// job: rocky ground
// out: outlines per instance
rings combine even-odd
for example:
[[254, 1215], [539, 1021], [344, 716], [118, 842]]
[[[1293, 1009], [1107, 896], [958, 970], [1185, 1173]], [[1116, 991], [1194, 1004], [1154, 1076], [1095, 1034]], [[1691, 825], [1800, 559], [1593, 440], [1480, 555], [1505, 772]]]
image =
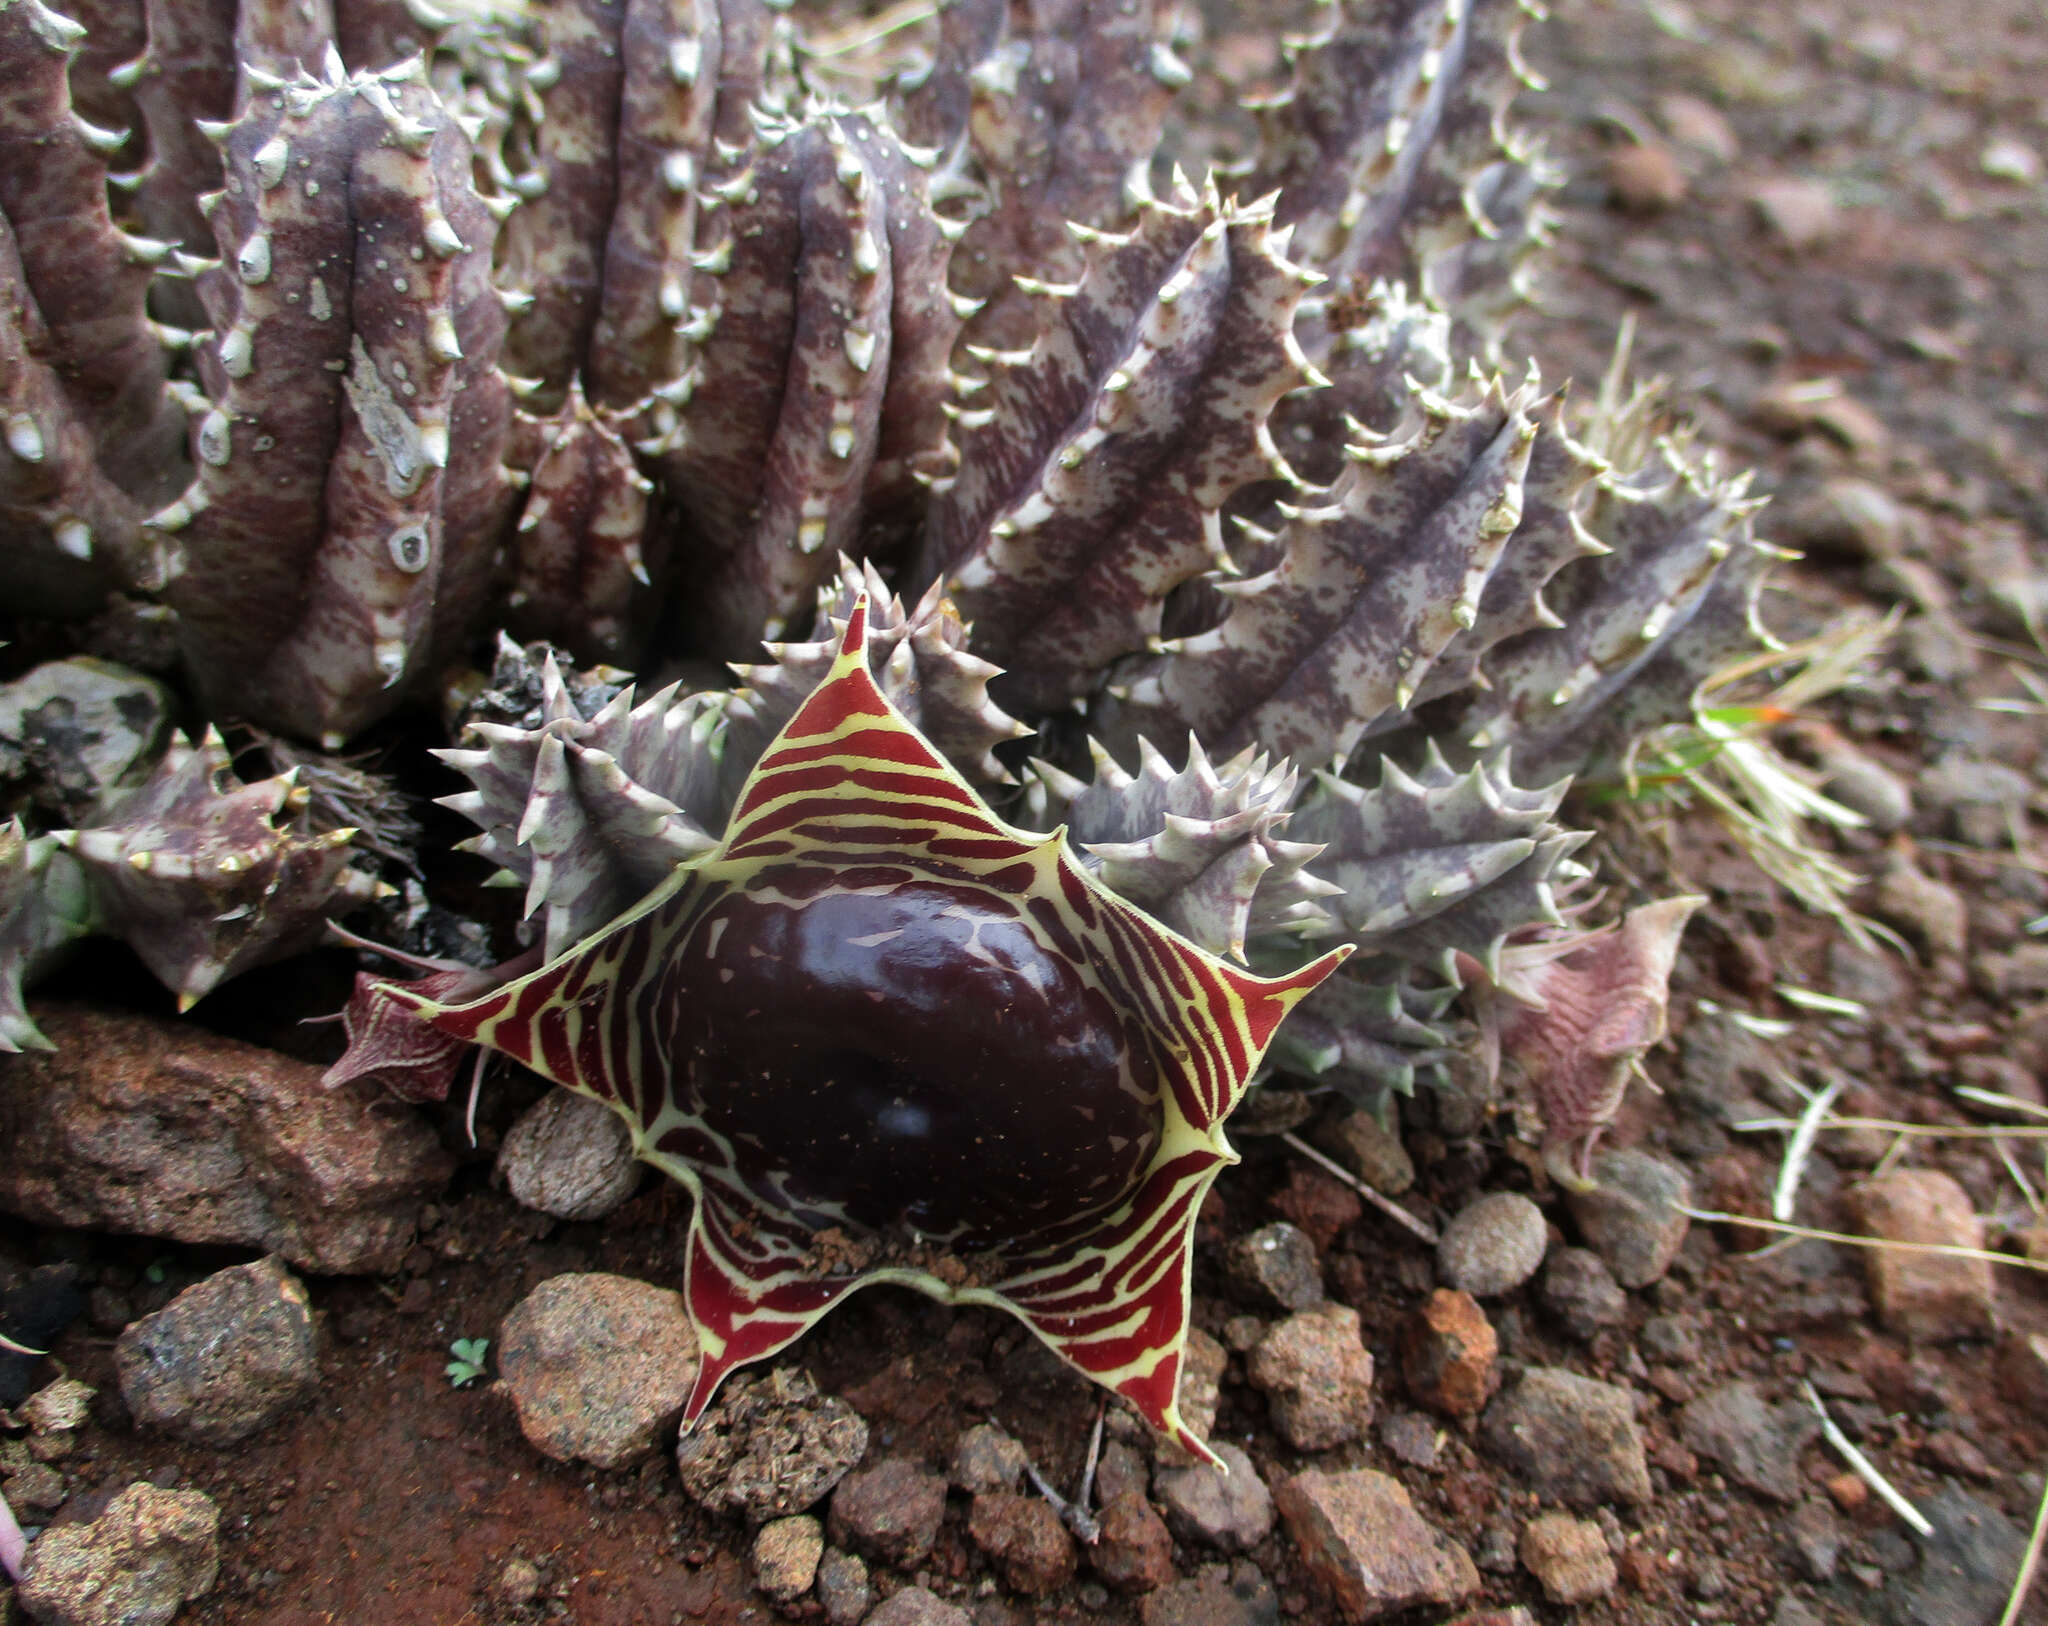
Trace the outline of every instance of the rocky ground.
[[[2042, 1495], [2048, 1416], [2048, 1220], [2041, 1143], [2048, 1008], [2048, 845], [2043, 845], [2048, 395], [2048, 26], [2031, 3], [1565, 4], [1529, 48], [1552, 87], [1521, 110], [1569, 174], [1538, 309], [1517, 331], [1553, 375], [1598, 376], [1620, 317], [1635, 313], [1637, 365], [1666, 373], [1706, 438], [1759, 468], [1773, 538], [1808, 552], [1767, 597], [1765, 616], [1787, 638], [1899, 609], [1884, 657], [1779, 732], [1869, 824], [1825, 842], [1868, 881], [1852, 902], [1895, 936], [1866, 948], [1786, 899], [1698, 806], [1605, 802], [1600, 853], [1626, 893], [1706, 893], [1674, 980], [1673, 1041], [1628, 1104], [1592, 1197], [1562, 1193], [1500, 1128], [1451, 1102], [1418, 1102], [1400, 1139], [1340, 1115], [1309, 1133], [1326, 1157], [1442, 1237], [1433, 1246], [1282, 1140], [1248, 1138], [1203, 1218], [1190, 1401], [1233, 1473], [1168, 1461], [1112, 1409], [1090, 1502], [1100, 1537], [1078, 1543], [1025, 1470], [1072, 1496], [1097, 1398], [1007, 1320], [882, 1289], [856, 1297], [778, 1368], [735, 1381], [678, 1463], [668, 1447], [687, 1335], [671, 1294], [682, 1193], [653, 1178], [603, 1220], [549, 1220], [492, 1183], [492, 1162], [533, 1094], [494, 1091], [472, 1155], [458, 1133], [339, 1094], [304, 1104], [325, 1039], [284, 1020], [341, 1003], [343, 957], [256, 975], [211, 1020], [296, 1053], [52, 1006], [41, 1017], [63, 1049], [0, 1076], [0, 1185], [75, 1230], [0, 1221], [0, 1325], [78, 1311], [49, 1363], [0, 1363], [0, 1486], [40, 1542], [32, 1610], [51, 1620], [168, 1619], [236, 1626], [815, 1621], [924, 1626], [1052, 1621], [1241, 1626], [1288, 1620], [1762, 1622], [2000, 1623]], [[1769, 1213], [1787, 1136], [1742, 1125], [1798, 1117], [1818, 1092], [1834, 1093], [1793, 1198], [1797, 1223], [1830, 1232], [2000, 1249], [2008, 1264], [1785, 1238], [1680, 1210]], [[568, 1166], [509, 1148], [515, 1191], [599, 1207], [630, 1175], [603, 1136], [567, 1124]], [[162, 1012], [162, 996], [111, 956], [85, 964], [56, 993]], [[1808, 1390], [1931, 1531], [1920, 1535], [1824, 1439]], [[1273, 54], [1269, 31], [1244, 29], [1221, 54], [1255, 78]], [[193, 1391], [193, 1363], [226, 1339], [235, 1381]], [[99, 1229], [237, 1239], [217, 1248], [105, 1237]], [[2048, 1621], [2048, 1583], [2005, 1619]], [[1889, 1122], [1961, 1130], [1905, 1138]]]

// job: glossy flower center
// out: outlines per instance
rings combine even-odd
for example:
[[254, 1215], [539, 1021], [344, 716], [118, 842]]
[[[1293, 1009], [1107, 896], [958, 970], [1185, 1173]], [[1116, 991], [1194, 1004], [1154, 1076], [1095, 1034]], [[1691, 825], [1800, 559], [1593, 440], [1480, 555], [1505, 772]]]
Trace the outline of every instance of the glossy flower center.
[[776, 873], [773, 891], [727, 891], [695, 920], [663, 990], [680, 1103], [733, 1145], [738, 1172], [751, 1186], [875, 1231], [901, 1229], [970, 1246], [1013, 1240], [1100, 1210], [1128, 1194], [1156, 1150], [1163, 1118], [1154, 1061], [1112, 999], [1023, 916], [972, 884], [920, 878], [868, 891], [807, 892], [805, 874]]

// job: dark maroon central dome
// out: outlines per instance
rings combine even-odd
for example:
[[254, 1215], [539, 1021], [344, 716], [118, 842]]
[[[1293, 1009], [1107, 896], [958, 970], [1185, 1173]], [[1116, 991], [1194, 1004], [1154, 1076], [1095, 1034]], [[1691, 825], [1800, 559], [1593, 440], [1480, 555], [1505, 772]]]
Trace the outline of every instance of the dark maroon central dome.
[[740, 1175], [759, 1188], [772, 1180], [799, 1205], [827, 1208], [870, 1230], [902, 1228], [971, 1245], [1015, 1239], [1106, 1207], [1130, 1191], [1156, 1150], [1163, 1118], [1157, 1074], [1147, 1048], [1127, 1056], [1127, 1020], [1108, 996], [984, 890], [951, 881], [914, 879], [881, 892], [832, 892], [797, 901], [729, 891], [694, 922], [663, 980], [678, 1103], [732, 1143]]

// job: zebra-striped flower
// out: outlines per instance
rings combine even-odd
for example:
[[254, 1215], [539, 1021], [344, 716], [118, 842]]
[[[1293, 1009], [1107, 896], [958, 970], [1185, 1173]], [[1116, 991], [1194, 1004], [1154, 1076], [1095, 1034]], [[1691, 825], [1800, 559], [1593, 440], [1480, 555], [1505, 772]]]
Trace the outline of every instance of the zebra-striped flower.
[[612, 922], [536, 971], [467, 1004], [439, 1004], [399, 984], [388, 991], [448, 1034], [485, 1045], [620, 1112], [640, 1154], [697, 1197], [686, 1254], [685, 1300], [704, 1353], [684, 1422], [695, 1421], [731, 1369], [781, 1351], [853, 1288], [884, 1281], [1011, 1312], [1083, 1374], [1125, 1396], [1154, 1427], [1207, 1457], [1176, 1411], [1196, 1214], [1213, 1177], [1234, 1156], [1222, 1131], [1283, 1017], [1350, 952], [1341, 948], [1282, 978], [1259, 977], [1180, 937], [1091, 877], [1064, 840], [1007, 826], [891, 703], [869, 671], [866, 597], [855, 604], [830, 670], [754, 767], [721, 840]]

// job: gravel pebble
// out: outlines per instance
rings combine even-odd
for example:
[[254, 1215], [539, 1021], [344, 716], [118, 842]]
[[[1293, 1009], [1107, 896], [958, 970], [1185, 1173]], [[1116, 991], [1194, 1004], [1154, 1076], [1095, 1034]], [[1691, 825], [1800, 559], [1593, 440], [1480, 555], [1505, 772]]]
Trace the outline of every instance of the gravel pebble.
[[1449, 1285], [1481, 1299], [1510, 1293], [1529, 1280], [1540, 1266], [1547, 1246], [1547, 1228], [1541, 1211], [1527, 1196], [1511, 1192], [1496, 1192], [1482, 1196], [1466, 1206], [1446, 1226], [1437, 1249], [1438, 1272]]
[[1085, 1550], [1089, 1566], [1104, 1583], [1116, 1591], [1133, 1594], [1151, 1592], [1175, 1580], [1171, 1532], [1141, 1491], [1127, 1491], [1104, 1501], [1099, 1517], [1099, 1540]]
[[1568, 1247], [1555, 1250], [1548, 1258], [1539, 1283], [1539, 1298], [1545, 1311], [1575, 1340], [1589, 1342], [1603, 1329], [1621, 1324], [1627, 1317], [1627, 1298], [1603, 1259], [1589, 1249]]
[[130, 1325], [116, 1342], [115, 1359], [123, 1399], [138, 1423], [218, 1449], [244, 1440], [315, 1398], [319, 1387], [316, 1338], [305, 1287], [274, 1256], [218, 1272], [182, 1292], [163, 1309]]
[[740, 1513], [752, 1522], [808, 1510], [831, 1491], [864, 1455], [868, 1440], [868, 1425], [843, 1399], [822, 1396], [811, 1378], [798, 1368], [779, 1368], [760, 1376], [739, 1375], [728, 1382], [700, 1422], [679, 1440], [676, 1453], [684, 1492], [712, 1513]]
[[1324, 1304], [1290, 1316], [1273, 1327], [1251, 1353], [1246, 1365], [1249, 1382], [1266, 1393], [1274, 1427], [1299, 1451], [1323, 1450], [1362, 1437], [1371, 1417], [1374, 1362], [1361, 1342], [1359, 1313], [1346, 1305]]
[[1622, 145], [1608, 155], [1605, 167], [1606, 179], [1615, 204], [1628, 213], [1645, 215], [1663, 212], [1683, 202], [1686, 192], [1685, 176], [1670, 149], [1657, 141]]
[[1479, 1589], [1479, 1573], [1465, 1549], [1416, 1513], [1407, 1491], [1393, 1477], [1363, 1468], [1333, 1475], [1311, 1470], [1281, 1481], [1274, 1499], [1306, 1565], [1334, 1595], [1340, 1614], [1349, 1622], [1362, 1622], [1422, 1604], [1447, 1605]]
[[1598, 1153], [1592, 1162], [1593, 1186], [1567, 1193], [1568, 1208], [1586, 1245], [1603, 1258], [1623, 1288], [1640, 1289], [1661, 1278], [1684, 1243], [1691, 1224], [1683, 1209], [1692, 1205], [1691, 1181], [1682, 1168], [1651, 1153], [1632, 1149]]
[[1265, 1538], [1275, 1522], [1271, 1495], [1247, 1454], [1235, 1444], [1220, 1441], [1211, 1447], [1230, 1470], [1226, 1475], [1207, 1465], [1159, 1469], [1154, 1473], [1153, 1492], [1171, 1531], [1182, 1539], [1233, 1551], [1249, 1549]]
[[[1991, 1335], [1995, 1326], [1995, 1282], [1988, 1261], [1880, 1248], [1861, 1249], [1871, 1298], [1883, 1326], [1895, 1333], [1936, 1343]], [[1984, 1248], [1984, 1230], [1967, 1191], [1948, 1174], [1928, 1169], [1897, 1169], [1863, 1183], [1854, 1194], [1865, 1233], [1892, 1241]]]
[[1638, 1335], [1638, 1348], [1647, 1361], [1683, 1366], [1696, 1362], [1702, 1357], [1702, 1347], [1696, 1323], [1688, 1316], [1661, 1313], [1646, 1320]]
[[1873, 896], [1873, 910], [1879, 918], [1897, 929], [1929, 959], [1962, 958], [1968, 942], [1968, 907], [1956, 889], [1922, 872], [1900, 852], [1890, 856], [1880, 873]]
[[1481, 1422], [1481, 1439], [1489, 1453], [1515, 1471], [1537, 1493], [1578, 1507], [1610, 1501], [1638, 1503], [1650, 1500], [1653, 1490], [1630, 1391], [1555, 1368], [1526, 1368], [1487, 1408]]
[[1321, 1126], [1313, 1137], [1319, 1147], [1366, 1184], [1385, 1196], [1398, 1196], [1413, 1186], [1416, 1176], [1415, 1166], [1399, 1136], [1384, 1126], [1374, 1114], [1355, 1110]]
[[1409, 1396], [1419, 1404], [1447, 1416], [1462, 1417], [1478, 1414], [1499, 1386], [1497, 1333], [1472, 1295], [1452, 1289], [1438, 1289], [1402, 1323], [1400, 1335], [1401, 1371]]
[[522, 1433], [537, 1450], [558, 1461], [582, 1461], [605, 1469], [627, 1466], [655, 1452], [679, 1416], [697, 1373], [699, 1350], [679, 1294], [624, 1277], [599, 1273], [570, 1273], [544, 1280], [507, 1315], [500, 1329], [498, 1355], [501, 1380], [516, 1409]]
[[900, 1568], [912, 1568], [930, 1554], [945, 1508], [946, 1480], [917, 1463], [904, 1458], [893, 1458], [843, 1479], [831, 1497], [829, 1525], [834, 1542], [862, 1552], [867, 1556]]
[[758, 1587], [767, 1597], [779, 1603], [790, 1603], [813, 1588], [824, 1551], [823, 1530], [817, 1519], [808, 1515], [794, 1515], [770, 1521], [757, 1532], [751, 1552]]
[[211, 1499], [197, 1490], [165, 1490], [141, 1481], [120, 1491], [94, 1521], [51, 1529], [31, 1545], [17, 1595], [23, 1607], [45, 1626], [167, 1626], [183, 1604], [212, 1591], [219, 1572], [219, 1511]]
[[1620, 1577], [1599, 1526], [1558, 1512], [1538, 1516], [1524, 1528], [1519, 1545], [1520, 1561], [1538, 1580], [1551, 1604], [1574, 1605], [1590, 1602], [1612, 1591]]
[[1821, 1421], [1806, 1404], [1789, 1399], [1774, 1406], [1767, 1402], [1754, 1384], [1737, 1380], [1717, 1386], [1684, 1406], [1679, 1419], [1679, 1433], [1687, 1447], [1699, 1456], [1717, 1463], [1734, 1481], [1771, 1500], [1788, 1503], [1798, 1500], [1804, 1485], [1798, 1462], [1801, 1451], [1820, 1433]]
[[1828, 185], [1824, 181], [1792, 176], [1777, 176], [1758, 183], [1751, 191], [1751, 202], [1763, 226], [1781, 245], [1796, 252], [1815, 248], [1835, 238], [1841, 231], [1841, 212]]
[[1429, 1471], [1439, 1468], [1442, 1458], [1442, 1432], [1436, 1423], [1419, 1412], [1403, 1410], [1390, 1413], [1382, 1419], [1378, 1431], [1383, 1447], [1397, 1460], [1408, 1466]]
[[1057, 1590], [1073, 1579], [1077, 1565], [1076, 1545], [1053, 1508], [1039, 1496], [1001, 1491], [975, 1496], [969, 1515], [968, 1533], [978, 1548], [1000, 1563], [1005, 1582], [1012, 1591], [1036, 1598]]
[[951, 1484], [971, 1495], [1015, 1490], [1023, 1477], [1028, 1458], [1025, 1448], [995, 1424], [980, 1423], [964, 1431], [956, 1442], [950, 1468]]
[[515, 1556], [506, 1562], [500, 1571], [494, 1585], [494, 1590], [501, 1601], [514, 1608], [521, 1608], [532, 1603], [539, 1594], [543, 1581], [542, 1572], [532, 1560], [522, 1556]]
[[1278, 1626], [1281, 1616], [1279, 1600], [1266, 1576], [1249, 1560], [1240, 1560], [1228, 1569], [1220, 1564], [1207, 1565], [1197, 1576], [1175, 1581], [1146, 1597], [1140, 1605], [1140, 1626]]
[[822, 1555], [818, 1568], [815, 1590], [829, 1626], [855, 1626], [869, 1610], [873, 1596], [866, 1564], [860, 1557], [829, 1546]]
[[5, 1479], [4, 1489], [7, 1500], [17, 1513], [49, 1512], [60, 1506], [68, 1495], [62, 1472], [43, 1463], [31, 1461]]
[[1789, 502], [1775, 532], [1789, 546], [1861, 560], [1886, 557], [1898, 551], [1904, 535], [1905, 517], [1896, 499], [1881, 486], [1853, 477], [1837, 477]]
[[1324, 1297], [1319, 1260], [1311, 1240], [1296, 1226], [1280, 1220], [1233, 1240], [1224, 1250], [1221, 1262], [1225, 1283], [1235, 1298], [1263, 1310], [1298, 1311], [1319, 1303]]
[[974, 1626], [973, 1619], [965, 1610], [938, 1597], [922, 1586], [913, 1585], [898, 1591], [866, 1617], [864, 1626]]
[[612, 1213], [635, 1193], [643, 1167], [634, 1156], [630, 1132], [623, 1118], [605, 1103], [558, 1087], [523, 1114], [507, 1132], [497, 1162], [497, 1172], [516, 1201], [529, 1208], [569, 1221], [593, 1221]]

